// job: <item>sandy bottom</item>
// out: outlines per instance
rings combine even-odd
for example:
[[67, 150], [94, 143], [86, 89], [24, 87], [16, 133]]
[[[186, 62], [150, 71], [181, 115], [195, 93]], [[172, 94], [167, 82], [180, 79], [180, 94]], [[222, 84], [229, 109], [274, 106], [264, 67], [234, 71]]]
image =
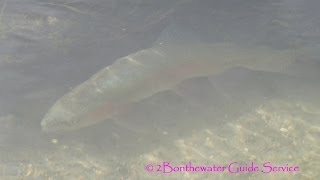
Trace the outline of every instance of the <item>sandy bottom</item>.
[[[155, 136], [141, 138], [138, 134], [131, 143], [132, 152], [122, 150], [128, 147], [115, 143], [113, 151], [104, 150], [96, 151], [100, 148], [92, 148], [93, 144], [76, 141], [65, 143], [52, 137], [51, 141], [54, 151], [35, 150], [9, 151], [2, 150], [2, 156], [7, 158], [0, 163], [0, 172], [3, 178], [10, 179], [26, 179], [30, 178], [49, 179], [164, 179], [177, 179], [185, 178], [194, 179], [313, 179], [319, 178], [320, 160], [320, 128], [318, 123], [320, 116], [320, 107], [302, 102], [294, 102], [284, 99], [269, 99], [259, 106], [247, 111], [237, 118], [231, 117], [227, 115], [221, 116], [219, 125], [206, 123], [206, 127], [197, 128], [190, 130], [186, 134], [162, 130]], [[277, 172], [270, 170], [270, 166], [294, 167], [298, 167], [297, 172], [288, 172], [288, 170]], [[251, 167], [253, 162], [259, 169], [252, 172], [248, 169], [237, 172], [237, 167]], [[205, 167], [209, 172], [198, 171], [192, 170], [191, 166], [195, 167], [200, 166]], [[182, 127], [192, 126], [188, 123]], [[190, 169], [185, 169], [188, 164]], [[214, 164], [217, 169], [212, 169]], [[206, 117], [211, 114], [208, 111]], [[220, 170], [225, 166], [224, 171]], [[116, 140], [117, 135], [114, 134]]]

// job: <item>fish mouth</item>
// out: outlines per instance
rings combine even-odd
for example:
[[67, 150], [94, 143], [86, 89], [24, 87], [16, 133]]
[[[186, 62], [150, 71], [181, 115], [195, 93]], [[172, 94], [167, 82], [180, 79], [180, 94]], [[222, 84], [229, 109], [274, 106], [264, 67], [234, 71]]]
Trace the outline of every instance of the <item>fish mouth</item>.
[[41, 123], [41, 128], [42, 132], [49, 133], [50, 131], [50, 129], [47, 124], [46, 121], [42, 120]]
[[77, 127], [78, 122], [76, 121], [77, 119], [74, 113], [69, 112], [71, 111], [66, 111], [65, 108], [60, 107], [58, 106], [54, 106], [43, 118], [41, 122], [41, 126], [42, 132], [49, 133], [57, 133], [69, 131], [74, 129], [74, 127]]
[[60, 118], [59, 123], [57, 120], [59, 119], [55, 119], [48, 117], [44, 117], [42, 121], [41, 122], [41, 128], [42, 132], [47, 133], [58, 133], [65, 132], [69, 130], [71, 130], [68, 124], [64, 122], [66, 122], [67, 121], [62, 121]]

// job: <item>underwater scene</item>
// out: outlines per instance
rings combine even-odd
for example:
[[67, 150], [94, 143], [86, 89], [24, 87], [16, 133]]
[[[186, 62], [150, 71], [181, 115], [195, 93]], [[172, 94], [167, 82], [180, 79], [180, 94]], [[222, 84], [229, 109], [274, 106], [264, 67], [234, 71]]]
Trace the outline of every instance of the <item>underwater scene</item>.
[[0, 0], [0, 179], [44, 179], [53, 180], [120, 179], [133, 180], [168, 179], [315, 179], [320, 176], [320, 58], [320, 0], [225, 0], [89, 0]]

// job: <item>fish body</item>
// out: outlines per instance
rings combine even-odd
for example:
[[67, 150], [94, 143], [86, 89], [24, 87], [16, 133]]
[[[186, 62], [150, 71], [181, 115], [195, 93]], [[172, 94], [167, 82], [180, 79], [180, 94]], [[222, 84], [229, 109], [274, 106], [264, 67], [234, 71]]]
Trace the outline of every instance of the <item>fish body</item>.
[[91, 125], [104, 120], [112, 118], [131, 104], [139, 101], [162, 91], [170, 89], [184, 80], [190, 78], [218, 74], [233, 67], [240, 66], [256, 70], [278, 72], [282, 70], [295, 59], [295, 51], [291, 50], [276, 50], [265, 47], [257, 47], [245, 48], [235, 44], [230, 43], [214, 44], [199, 43], [179, 44], [171, 44], [161, 43], [151, 48], [145, 49], [116, 60], [112, 65], [106, 67], [95, 74], [89, 79], [76, 87], [57, 101], [44, 117], [41, 123], [43, 131], [48, 132], [57, 132], [74, 130]]

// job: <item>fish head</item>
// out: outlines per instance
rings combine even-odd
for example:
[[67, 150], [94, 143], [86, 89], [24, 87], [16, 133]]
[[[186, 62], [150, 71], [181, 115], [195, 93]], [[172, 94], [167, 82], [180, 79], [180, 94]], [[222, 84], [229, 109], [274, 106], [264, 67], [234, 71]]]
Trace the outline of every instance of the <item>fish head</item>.
[[67, 109], [57, 105], [54, 105], [44, 117], [41, 122], [41, 127], [43, 132], [48, 133], [57, 133], [66, 132], [81, 128], [81, 123], [79, 122], [79, 118], [73, 113], [67, 110]]
[[67, 132], [79, 129], [93, 125], [98, 123], [107, 119], [112, 119], [117, 113], [119, 108], [114, 106], [113, 104], [108, 102], [95, 106], [90, 106], [79, 108], [71, 108], [76, 106], [75, 105], [66, 103], [64, 99], [57, 102], [48, 112], [43, 118], [41, 123], [42, 131], [46, 133], [60, 133]]

